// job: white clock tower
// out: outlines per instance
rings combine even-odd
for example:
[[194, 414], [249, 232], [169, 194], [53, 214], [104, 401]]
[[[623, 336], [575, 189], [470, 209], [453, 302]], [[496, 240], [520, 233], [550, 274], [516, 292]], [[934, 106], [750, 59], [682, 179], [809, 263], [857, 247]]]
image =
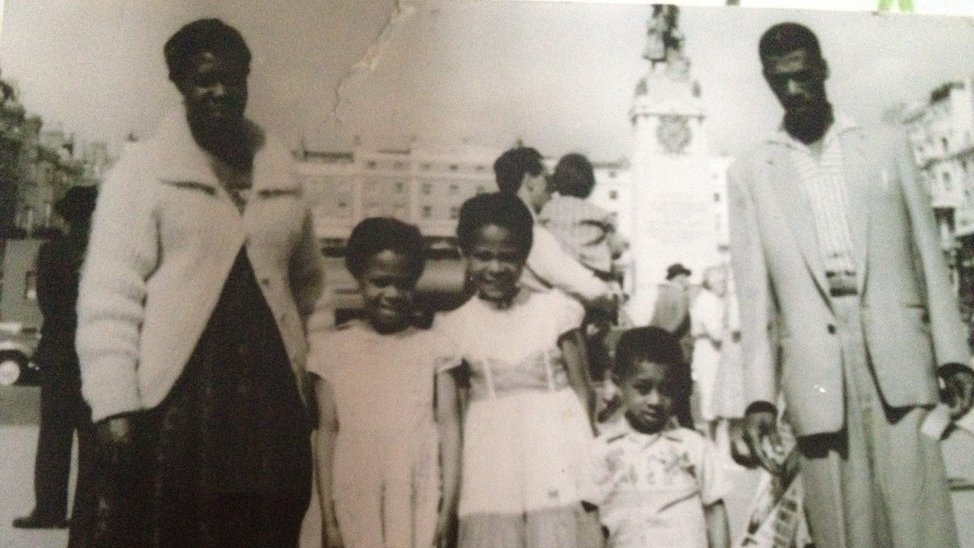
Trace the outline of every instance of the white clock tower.
[[702, 269], [722, 260], [718, 251], [719, 229], [715, 220], [715, 197], [713, 159], [709, 156], [704, 126], [705, 114], [698, 83], [691, 77], [689, 60], [683, 55], [683, 37], [677, 26], [678, 7], [669, 5], [656, 5], [649, 24], [648, 41], [644, 55], [649, 62], [647, 74], [638, 83], [631, 115], [635, 138], [632, 159], [632, 232], [630, 236], [633, 259], [633, 294], [626, 308], [635, 325], [645, 325], [651, 317], [659, 283], [664, 282], [667, 266], [680, 262], [693, 271], [693, 279], [698, 280]]

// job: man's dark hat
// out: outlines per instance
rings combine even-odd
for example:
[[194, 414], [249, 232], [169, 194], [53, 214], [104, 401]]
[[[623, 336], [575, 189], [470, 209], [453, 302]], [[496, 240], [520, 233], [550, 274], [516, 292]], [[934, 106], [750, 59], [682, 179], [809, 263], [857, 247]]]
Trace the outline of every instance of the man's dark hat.
[[94, 210], [97, 196], [97, 188], [94, 186], [73, 186], [54, 204], [53, 208], [55, 212], [69, 223], [74, 223], [87, 221], [91, 216]]
[[692, 275], [692, 271], [688, 269], [680, 263], [675, 263], [667, 268], [666, 280], [670, 280], [679, 275], [684, 274], [688, 276]]

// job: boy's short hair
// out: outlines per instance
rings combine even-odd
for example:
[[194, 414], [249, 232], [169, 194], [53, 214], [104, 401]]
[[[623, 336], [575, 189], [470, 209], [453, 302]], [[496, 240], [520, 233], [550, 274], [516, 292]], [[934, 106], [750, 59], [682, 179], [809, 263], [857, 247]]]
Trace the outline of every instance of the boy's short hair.
[[593, 165], [584, 155], [576, 153], [565, 154], [558, 162], [553, 172], [553, 183], [557, 192], [564, 196], [571, 196], [584, 199], [589, 197], [596, 184]]
[[348, 240], [345, 258], [346, 269], [357, 279], [363, 273], [369, 258], [385, 250], [390, 250], [406, 257], [409, 261], [409, 267], [414, 281], [418, 281], [425, 268], [425, 243], [419, 229], [415, 226], [390, 217], [371, 217], [363, 220], [355, 226]]
[[638, 370], [638, 365], [644, 362], [652, 362], [671, 366], [669, 370], [671, 374], [679, 375], [678, 384], [685, 394], [689, 394], [692, 383], [690, 376], [690, 369], [684, 358], [683, 352], [678, 339], [671, 333], [661, 328], [650, 326], [630, 329], [624, 332], [620, 337], [616, 348], [613, 372], [614, 379], [621, 384], [634, 376]]

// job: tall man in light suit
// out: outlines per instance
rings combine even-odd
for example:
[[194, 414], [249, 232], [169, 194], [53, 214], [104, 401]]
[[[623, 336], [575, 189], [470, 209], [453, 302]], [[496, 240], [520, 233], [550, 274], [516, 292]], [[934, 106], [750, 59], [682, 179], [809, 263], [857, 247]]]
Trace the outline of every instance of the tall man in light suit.
[[732, 168], [729, 178], [731, 255], [741, 303], [748, 303], [741, 316], [748, 406], [745, 422], [745, 438], [757, 458], [768, 470], [777, 471], [781, 449], [774, 403], [781, 390], [798, 443], [806, 507], [813, 539], [819, 548], [887, 546], [957, 546], [957, 534], [938, 441], [920, 434], [921, 423], [939, 399], [938, 382], [944, 382], [944, 396], [956, 418], [971, 407], [974, 379], [966, 339], [930, 210], [905, 141], [866, 131], [830, 108], [823, 85], [829, 73], [814, 33], [799, 24], [785, 23], [772, 27], [762, 36], [759, 49], [765, 78], [785, 110], [782, 127]]

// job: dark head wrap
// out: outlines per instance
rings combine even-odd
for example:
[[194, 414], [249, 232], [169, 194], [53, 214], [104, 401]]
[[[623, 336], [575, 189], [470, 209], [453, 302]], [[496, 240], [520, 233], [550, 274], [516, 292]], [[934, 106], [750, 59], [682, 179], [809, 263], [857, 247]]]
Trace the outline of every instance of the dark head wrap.
[[245, 72], [249, 72], [251, 53], [240, 32], [216, 18], [197, 20], [184, 26], [167, 41], [164, 47], [164, 54], [169, 73], [169, 79], [175, 83], [179, 81], [193, 56], [201, 52], [207, 51], [223, 55], [229, 60], [239, 64]]

